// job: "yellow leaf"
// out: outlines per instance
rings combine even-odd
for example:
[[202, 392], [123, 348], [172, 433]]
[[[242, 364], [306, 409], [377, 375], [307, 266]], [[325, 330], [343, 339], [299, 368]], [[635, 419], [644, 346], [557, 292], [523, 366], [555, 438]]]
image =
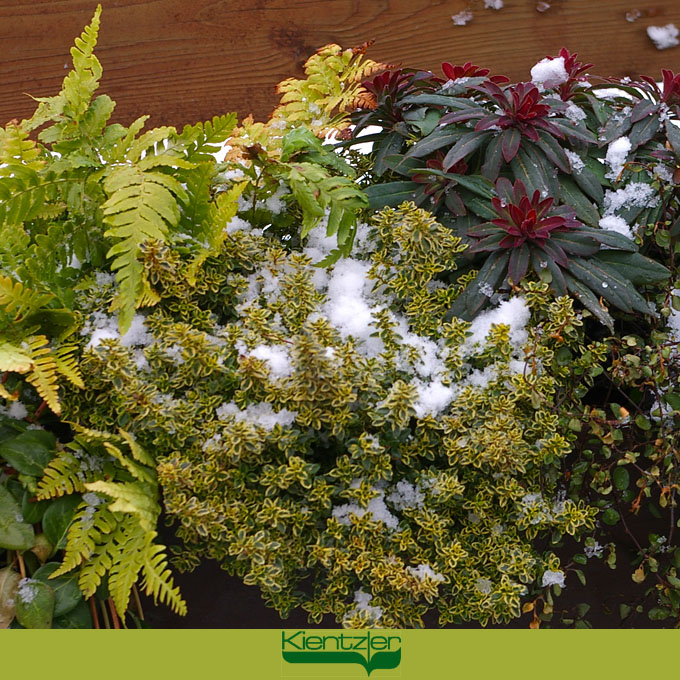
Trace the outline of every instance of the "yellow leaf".
[[641, 583], [645, 580], [646, 574], [645, 576], [644, 566], [640, 565], [635, 571], [632, 575], [633, 581], [637, 583]]

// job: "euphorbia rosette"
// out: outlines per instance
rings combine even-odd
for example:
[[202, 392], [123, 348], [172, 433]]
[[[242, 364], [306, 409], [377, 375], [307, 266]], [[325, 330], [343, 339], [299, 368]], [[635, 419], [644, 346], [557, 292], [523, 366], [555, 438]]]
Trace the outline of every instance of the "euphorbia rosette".
[[[537, 189], [529, 196], [523, 183], [518, 179], [513, 186], [507, 178], [499, 178], [496, 183], [497, 197], [492, 198], [491, 203], [498, 217], [487, 223], [475, 226], [468, 231], [468, 236], [482, 239], [470, 248], [469, 252], [473, 253], [503, 249], [511, 249], [508, 274], [514, 283], [519, 282], [526, 274], [531, 256], [541, 257], [540, 263], [549, 259], [564, 267], [568, 261], [567, 254], [573, 245], [569, 239], [561, 239], [555, 235], [584, 226], [576, 218], [573, 210], [567, 206], [554, 206], [554, 197], [542, 197]], [[587, 238], [579, 249], [579, 254], [593, 254], [599, 250], [599, 243], [592, 238]]]

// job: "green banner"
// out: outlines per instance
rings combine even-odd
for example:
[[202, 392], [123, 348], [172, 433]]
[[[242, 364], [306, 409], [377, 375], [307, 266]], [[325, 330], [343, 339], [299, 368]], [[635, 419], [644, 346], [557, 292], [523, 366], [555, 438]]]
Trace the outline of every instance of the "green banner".
[[621, 680], [645, 677], [674, 668], [674, 652], [678, 643], [677, 630], [594, 631], [590, 630], [369, 630], [265, 630], [4, 631], [0, 631], [0, 667], [5, 678], [37, 676], [126, 680], [222, 679], [275, 680], [342, 678], [398, 678], [404, 680], [514, 678], [544, 677], [554, 680], [581, 678], [614, 678]]

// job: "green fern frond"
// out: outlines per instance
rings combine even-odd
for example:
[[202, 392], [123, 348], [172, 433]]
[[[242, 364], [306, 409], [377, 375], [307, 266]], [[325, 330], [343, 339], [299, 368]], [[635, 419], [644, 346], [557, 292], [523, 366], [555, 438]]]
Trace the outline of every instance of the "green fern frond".
[[[101, 583], [103, 578], [111, 569], [116, 557], [121, 558], [117, 551], [120, 540], [119, 535], [123, 533], [119, 522], [114, 531], [102, 537], [102, 541], [97, 544], [89, 555], [81, 554], [82, 558], [71, 567], [67, 569], [68, 558], [76, 559], [76, 553], [69, 554], [67, 544], [67, 552], [64, 562], [61, 567], [56, 570], [53, 575], [61, 575], [80, 564], [80, 570], [78, 580], [79, 588], [86, 598], [92, 596]], [[89, 548], [86, 540], [85, 545]]]
[[237, 115], [233, 113], [220, 116], [216, 116], [210, 121], [185, 126], [177, 139], [185, 148], [188, 159], [194, 162], [214, 162], [212, 154], [218, 151], [222, 143], [228, 139], [237, 124]]
[[20, 165], [11, 165], [2, 169], [3, 175], [0, 179], [0, 223], [13, 224], [18, 224], [41, 217], [51, 217], [61, 214], [65, 207], [60, 201], [59, 191], [64, 184], [75, 180], [71, 177], [63, 177], [50, 172], [44, 175], [39, 175], [33, 168]]
[[47, 162], [41, 158], [41, 152], [35, 141], [29, 139], [29, 133], [21, 127], [10, 122], [4, 129], [0, 128], [0, 163], [10, 165], [19, 164], [29, 168], [35, 171], [41, 170]]
[[197, 272], [208, 257], [215, 256], [221, 251], [224, 241], [227, 237], [226, 226], [236, 214], [238, 210], [238, 199], [248, 183], [244, 182], [230, 188], [227, 192], [223, 192], [217, 195], [214, 202], [208, 206], [208, 214], [201, 226], [202, 237], [209, 247], [200, 250], [187, 269], [187, 279], [190, 285], [195, 285]]
[[[54, 97], [36, 98], [39, 103], [38, 107], [32, 117], [23, 123], [24, 129], [33, 130], [51, 121], [61, 121], [64, 116], [73, 120], [80, 120], [88, 109], [92, 96], [98, 87], [102, 72], [101, 64], [94, 54], [100, 23], [101, 5], [98, 5], [90, 23], [76, 40], [70, 52], [73, 60], [73, 68], [64, 79], [60, 93]], [[64, 125], [59, 123], [40, 134], [41, 139], [57, 140], [63, 131]]]
[[175, 586], [171, 572], [167, 565], [167, 559], [164, 546], [154, 543], [156, 532], [149, 532], [146, 536], [146, 547], [142, 569], [143, 577], [143, 586], [147, 595], [153, 596], [155, 601], [168, 604], [178, 615], [186, 615], [187, 611], [186, 603], [181, 596], [179, 588]]
[[54, 297], [52, 294], [35, 291], [26, 287], [21, 283], [0, 274], [0, 307], [4, 307], [7, 312], [14, 315], [14, 320], [18, 321], [23, 317], [45, 306]]
[[150, 151], [155, 154], [157, 145], [162, 144], [166, 140], [176, 135], [176, 129], [171, 126], [162, 126], [148, 131], [143, 134], [132, 142], [125, 155], [126, 160], [136, 163], [141, 161]]
[[104, 235], [115, 242], [106, 255], [114, 258], [110, 268], [115, 271], [120, 290], [114, 308], [120, 310], [119, 323], [122, 334], [128, 329], [144, 288], [144, 273], [140, 258], [140, 245], [147, 240], [166, 241], [170, 227], [177, 225], [180, 215], [177, 199], [186, 200], [186, 193], [179, 181], [172, 177], [158, 172], [145, 172], [134, 166], [122, 166], [115, 169], [104, 181], [104, 188], [109, 197], [102, 209], [108, 228]]

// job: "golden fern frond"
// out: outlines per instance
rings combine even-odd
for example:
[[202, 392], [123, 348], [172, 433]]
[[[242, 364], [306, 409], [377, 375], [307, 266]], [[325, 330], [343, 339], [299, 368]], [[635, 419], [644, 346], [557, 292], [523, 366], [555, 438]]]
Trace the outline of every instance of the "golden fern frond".
[[108, 587], [119, 615], [123, 616], [128, 608], [131, 590], [145, 561], [146, 533], [137, 523], [127, 521], [121, 524], [114, 537], [115, 553], [111, 553], [112, 563], [108, 577]]
[[29, 371], [33, 365], [33, 361], [30, 355], [24, 347], [19, 347], [5, 341], [0, 341], [0, 371], [4, 372], [9, 371], [21, 373], [25, 373]]
[[21, 164], [36, 171], [42, 170], [46, 162], [40, 158], [41, 152], [35, 141], [29, 139], [29, 133], [21, 127], [11, 122], [10, 121], [4, 129], [0, 128], [0, 163], [8, 165]]
[[74, 454], [67, 450], [59, 451], [44, 469], [42, 478], [38, 481], [38, 499], [46, 499], [73, 493], [81, 493], [86, 491], [84, 484], [86, 477], [79, 461]]
[[[79, 587], [84, 596], [87, 598], [93, 595], [107, 572], [111, 569], [113, 562], [112, 554], [116, 556], [116, 540], [121, 528], [119, 523], [114, 531], [106, 536], [104, 541], [98, 543], [92, 553], [81, 561], [81, 565], [78, 580]], [[66, 567], [66, 558], [61, 567], [54, 572], [54, 574], [62, 574], [69, 570]]]
[[0, 306], [4, 307], [9, 314], [14, 314], [14, 320], [17, 321], [22, 317], [41, 308], [54, 297], [52, 294], [38, 292], [26, 287], [21, 283], [13, 280], [11, 277], [0, 275]]
[[109, 509], [113, 512], [125, 513], [135, 516], [142, 528], [148, 531], [154, 529], [160, 512], [160, 508], [157, 497], [157, 487], [143, 482], [107, 482], [100, 480], [85, 484], [87, 490], [102, 493], [114, 499], [114, 502], [109, 505]]
[[85, 387], [78, 366], [75, 352], [77, 348], [71, 345], [64, 345], [54, 349], [54, 360], [60, 374], [67, 378], [73, 385], [82, 389]]
[[53, 355], [49, 347], [49, 339], [42, 335], [30, 336], [25, 342], [32, 361], [32, 366], [26, 377], [29, 383], [35, 387], [38, 393], [56, 415], [60, 415], [61, 409], [59, 402], [58, 386], [57, 381], [58, 369]]
[[177, 225], [180, 215], [177, 199], [186, 200], [186, 193], [180, 182], [171, 176], [155, 172], [146, 172], [135, 166], [124, 165], [116, 168], [104, 181], [104, 188], [109, 197], [102, 207], [104, 218], [109, 227], [104, 236], [113, 240], [114, 244], [107, 253], [107, 257], [114, 257], [111, 267], [115, 272], [119, 287], [119, 295], [114, 304], [115, 309], [120, 310], [119, 323], [121, 333], [127, 332], [136, 308], [139, 304], [141, 295], [145, 288], [144, 270], [140, 257], [140, 247], [143, 242], [149, 240], [167, 241], [169, 228]]
[[[84, 502], [77, 508], [74, 519], [68, 531], [67, 542], [62, 563], [52, 576], [56, 577], [64, 574], [78, 566], [95, 559], [98, 554], [103, 552], [106, 556], [106, 546], [111, 540], [111, 536], [121, 521], [112, 514], [105, 505], [99, 505], [92, 513], [92, 507]], [[105, 558], [92, 567], [95, 575], [99, 573], [101, 567], [106, 565]], [[96, 580], [95, 576], [87, 575], [85, 579], [89, 585]], [[94, 589], [99, 585], [97, 580]]]
[[229, 142], [232, 148], [226, 157], [231, 160], [243, 160], [249, 147], [258, 144], [274, 157], [279, 157], [282, 137], [291, 126], [304, 125], [321, 137], [333, 130], [343, 130], [349, 126], [349, 112], [355, 108], [357, 100], [367, 94], [361, 81], [372, 73], [385, 69], [386, 65], [364, 58], [367, 43], [358, 48], [343, 50], [338, 44], [331, 44], [321, 48], [307, 60], [304, 66], [305, 79], [288, 78], [277, 85], [277, 93], [281, 95], [281, 101], [266, 124], [253, 122], [252, 117], [245, 120], [234, 132]]
[[138, 443], [132, 434], [119, 428], [119, 434], [128, 445], [135, 460], [154, 469], [155, 470], [156, 463], [152, 456]]
[[181, 596], [179, 588], [175, 586], [170, 569], [168, 568], [165, 547], [153, 542], [156, 536], [156, 532], [149, 532], [146, 536], [146, 546], [142, 568], [143, 578], [143, 586], [147, 595], [153, 596], [155, 601], [168, 604], [178, 615], [186, 615], [187, 611], [186, 603]]
[[108, 453], [118, 461], [132, 476], [141, 481], [151, 485], [155, 484], [157, 477], [154, 469], [139, 464], [134, 461], [127, 458], [116, 445], [106, 442], [104, 446]]

